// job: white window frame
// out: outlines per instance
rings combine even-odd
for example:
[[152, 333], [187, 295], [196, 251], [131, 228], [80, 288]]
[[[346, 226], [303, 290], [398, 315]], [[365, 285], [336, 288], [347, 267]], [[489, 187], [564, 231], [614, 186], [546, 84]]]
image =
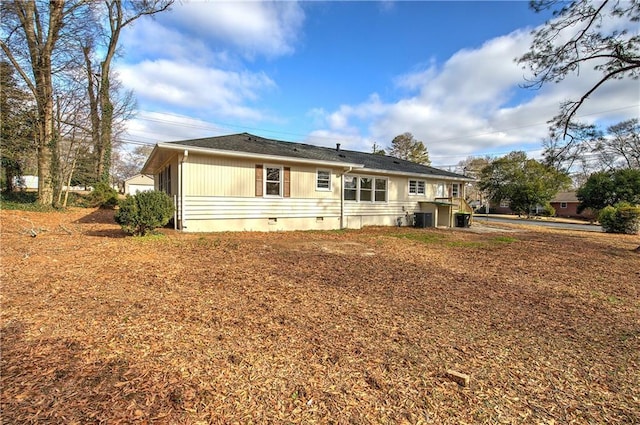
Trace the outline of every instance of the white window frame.
[[[263, 196], [269, 198], [283, 198], [284, 180], [284, 170], [283, 166], [270, 164], [263, 164], [263, 174], [264, 172], [263, 181]], [[278, 179], [279, 187], [279, 195], [271, 194], [267, 194], [267, 184], [275, 182], [276, 181], [268, 180], [268, 168], [275, 169], [279, 169], [279, 181]]]
[[164, 192], [169, 195], [171, 195], [171, 164], [166, 165], [159, 174], [158, 183], [158, 190]]
[[451, 188], [451, 197], [454, 198], [459, 198], [460, 196], [460, 184], [458, 183], [452, 183]]
[[[352, 202], [357, 202], [359, 197], [359, 177], [354, 175], [345, 175], [344, 178], [344, 182], [342, 190], [342, 196], [345, 201]], [[348, 187], [349, 190], [354, 190], [355, 192], [355, 199], [347, 199], [345, 195], [345, 191], [347, 188], [347, 182], [348, 180], [355, 181], [356, 183], [355, 188]]]
[[[426, 194], [426, 181], [424, 180], [410, 179], [408, 182], [408, 191], [409, 195], [416, 196], [425, 196]], [[412, 192], [411, 183], [413, 182], [415, 183], [415, 187], [413, 191]]]
[[[317, 169], [316, 172], [316, 191], [325, 191], [329, 192], [332, 191], [332, 175], [331, 170], [327, 169]], [[321, 172], [328, 173], [328, 179], [320, 179], [320, 175], [319, 175]], [[319, 187], [319, 183], [321, 182], [325, 182], [326, 181], [328, 185], [328, 187]]]
[[[361, 202], [374, 202], [374, 192], [375, 178], [370, 176], [359, 176], [358, 181], [358, 200]], [[370, 180], [370, 188], [368, 188], [362, 189], [362, 182], [365, 178], [366, 179]], [[362, 193], [363, 191], [368, 192], [371, 199], [367, 200], [362, 200]]]
[[435, 190], [436, 196], [434, 197], [439, 198], [443, 198], [448, 197], [446, 191], [446, 187], [445, 183], [437, 183], [436, 186], [436, 192]]
[[560, 208], [562, 209], [566, 209], [568, 207], [568, 203], [566, 202], [561, 202], [560, 204]]
[[[355, 191], [356, 195], [356, 200], [344, 198], [346, 202], [350, 202], [375, 203], [388, 203], [389, 197], [389, 179], [385, 177], [378, 177], [366, 175], [350, 175], [344, 177], [349, 177], [355, 179], [356, 183]], [[361, 200], [361, 179], [366, 179], [372, 179], [371, 186], [371, 201], [367, 200], [365, 201]], [[376, 201], [376, 181], [383, 180], [385, 181], [385, 201]], [[346, 181], [345, 183], [345, 187], [343, 187], [343, 198], [344, 196], [344, 191], [346, 187]]]
[[[375, 178], [373, 182], [373, 202], [380, 203], [388, 203], [389, 197], [388, 195], [389, 191], [389, 179], [380, 177], [381, 178]], [[381, 192], [376, 186], [378, 182], [379, 181], [383, 181], [385, 182], [384, 195], [384, 201], [379, 201], [376, 199], [379, 192]]]

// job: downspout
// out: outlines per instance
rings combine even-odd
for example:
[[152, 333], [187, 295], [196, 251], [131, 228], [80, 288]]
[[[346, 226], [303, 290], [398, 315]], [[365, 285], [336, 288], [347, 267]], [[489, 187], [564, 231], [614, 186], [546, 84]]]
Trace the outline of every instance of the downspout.
[[183, 169], [188, 157], [188, 150], [185, 149], [181, 160], [179, 178], [180, 210], [181, 219], [180, 222], [180, 231], [187, 227], [185, 224], [185, 203], [184, 186]]
[[340, 201], [340, 229], [344, 229], [345, 228], [345, 224], [344, 193], [344, 175], [350, 173], [353, 169], [353, 167], [349, 167], [348, 170], [344, 171], [341, 175]]

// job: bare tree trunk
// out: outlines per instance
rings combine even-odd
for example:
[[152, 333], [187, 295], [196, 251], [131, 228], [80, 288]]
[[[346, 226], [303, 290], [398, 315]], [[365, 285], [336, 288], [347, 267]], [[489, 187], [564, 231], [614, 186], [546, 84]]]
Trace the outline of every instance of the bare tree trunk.
[[[39, 107], [39, 117], [38, 124], [39, 128], [38, 153], [37, 159], [38, 163], [38, 203], [45, 205], [53, 205], [54, 182], [53, 173], [53, 152], [56, 147], [56, 140], [53, 133], [53, 104], [51, 74], [44, 72], [40, 72], [39, 78], [37, 102]], [[49, 61], [47, 69], [51, 70], [51, 65]]]
[[[92, 125], [98, 122], [99, 134], [93, 137], [96, 156], [96, 180], [102, 182], [109, 183], [113, 137], [114, 106], [111, 97], [110, 67], [116, 52], [120, 34], [123, 28], [145, 15], [153, 15], [168, 9], [174, 0], [152, 0], [144, 2], [128, 2], [121, 0], [104, 0], [108, 13], [108, 42], [104, 59], [101, 64], [100, 84], [97, 91], [100, 116], [92, 119]], [[92, 108], [92, 114], [98, 114], [97, 108]]]
[[68, 197], [70, 189], [72, 177], [75, 170], [75, 166], [76, 166], [79, 149], [79, 145], [75, 153], [70, 169], [68, 172], [66, 180], [66, 189], [64, 192], [64, 199], [62, 203], [62, 208], [66, 208], [68, 201]]
[[[108, 75], [110, 67], [105, 60], [102, 66], [102, 78], [100, 90], [100, 104], [101, 108], [100, 131], [100, 138], [98, 154], [98, 163], [97, 176], [99, 182], [109, 183], [110, 170], [111, 164], [112, 140], [113, 110], [113, 104], [110, 97], [110, 80]], [[108, 60], [110, 64], [111, 59], [109, 56]]]
[[34, 95], [37, 105], [37, 136], [38, 188], [38, 203], [44, 205], [53, 205], [54, 180], [52, 172], [55, 168], [52, 163], [55, 157], [56, 142], [53, 129], [54, 119], [53, 110], [52, 55], [63, 24], [65, 0], [49, 0], [48, 5], [48, 23], [44, 26], [35, 0], [8, 2], [8, 6], [19, 22], [18, 30], [24, 33], [30, 60], [31, 73], [33, 80], [29, 77], [29, 73], [21, 67], [9, 46], [2, 41], [1, 46], [7, 57]]
[[[91, 58], [92, 45], [87, 45], [83, 47], [83, 53], [85, 61], [85, 65], [87, 74], [87, 88], [90, 112], [91, 128], [91, 138], [94, 149], [94, 155], [96, 155], [95, 163], [93, 171], [97, 182], [102, 172], [100, 165], [100, 158], [102, 154], [101, 125], [101, 116], [99, 112], [98, 101], [101, 91], [101, 84], [102, 76], [94, 74]], [[96, 83], [94, 79], [97, 77], [101, 79]]]
[[16, 177], [12, 167], [5, 167], [6, 186], [6, 190], [9, 192], [13, 192], [15, 188], [14, 187], [14, 178]]

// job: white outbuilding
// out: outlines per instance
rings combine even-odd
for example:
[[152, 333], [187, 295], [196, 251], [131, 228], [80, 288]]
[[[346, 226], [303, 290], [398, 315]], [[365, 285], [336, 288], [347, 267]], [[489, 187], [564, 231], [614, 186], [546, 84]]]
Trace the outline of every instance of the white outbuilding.
[[154, 180], [151, 176], [143, 174], [138, 174], [125, 180], [124, 185], [124, 193], [130, 195], [134, 195], [139, 192], [150, 191], [154, 190]]

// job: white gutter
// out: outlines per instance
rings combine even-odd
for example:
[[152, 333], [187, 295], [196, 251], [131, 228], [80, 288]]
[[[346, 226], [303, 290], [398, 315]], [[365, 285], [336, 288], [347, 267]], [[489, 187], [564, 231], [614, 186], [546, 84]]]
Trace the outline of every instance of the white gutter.
[[186, 227], [185, 224], [185, 204], [184, 185], [183, 170], [189, 154], [189, 150], [185, 149], [182, 156], [180, 164], [179, 177], [179, 182], [180, 204], [181, 215], [180, 226], [180, 230], [182, 230]]
[[340, 182], [341, 180], [340, 195], [340, 229], [344, 229], [346, 227], [345, 224], [345, 220], [344, 201], [345, 203], [344, 194], [344, 175], [350, 173], [353, 169], [354, 168], [350, 166], [347, 170], [343, 171], [343, 172], [340, 177], [341, 177]]

